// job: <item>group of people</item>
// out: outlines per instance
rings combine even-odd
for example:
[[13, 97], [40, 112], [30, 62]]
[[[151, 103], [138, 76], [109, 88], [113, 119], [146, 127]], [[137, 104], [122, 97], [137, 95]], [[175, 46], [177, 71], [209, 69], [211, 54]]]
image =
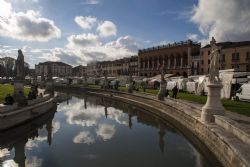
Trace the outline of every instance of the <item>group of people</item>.
[[38, 87], [36, 86], [32, 86], [30, 92], [28, 94], [28, 100], [32, 100], [37, 98], [38, 94]]
[[[38, 94], [38, 87], [36, 86], [32, 86], [30, 92], [28, 93], [28, 97], [26, 100], [26, 96], [25, 98], [22, 91], [19, 91], [19, 96], [18, 94], [19, 100], [16, 100], [20, 102], [20, 99], [24, 99], [22, 100], [27, 102], [23, 102], [23, 104], [28, 102], [26, 101], [28, 100], [32, 100], [37, 98]], [[5, 100], [4, 105], [13, 105], [15, 101], [15, 99], [10, 94], [7, 94], [6, 98], [5, 96]], [[42, 93], [40, 94], [41, 98], [43, 96]]]

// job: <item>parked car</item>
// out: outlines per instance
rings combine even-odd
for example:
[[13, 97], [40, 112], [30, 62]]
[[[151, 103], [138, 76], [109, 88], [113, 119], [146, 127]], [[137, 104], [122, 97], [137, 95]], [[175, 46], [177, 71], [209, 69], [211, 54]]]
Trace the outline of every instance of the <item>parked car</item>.
[[249, 83], [243, 84], [237, 92], [236, 95], [236, 100], [245, 101], [246, 101], [250, 102], [250, 81]]

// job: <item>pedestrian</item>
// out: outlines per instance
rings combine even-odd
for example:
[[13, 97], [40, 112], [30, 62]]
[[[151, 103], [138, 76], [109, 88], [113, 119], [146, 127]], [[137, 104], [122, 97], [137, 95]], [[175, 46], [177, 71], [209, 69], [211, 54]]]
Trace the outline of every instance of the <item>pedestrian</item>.
[[165, 97], [168, 97], [169, 95], [168, 88], [165, 93]]
[[13, 105], [14, 101], [13, 97], [9, 94], [7, 94], [6, 98], [5, 96], [5, 101], [4, 105]]
[[172, 89], [173, 95], [172, 97], [176, 99], [178, 91], [177, 85], [174, 85], [176, 86]]

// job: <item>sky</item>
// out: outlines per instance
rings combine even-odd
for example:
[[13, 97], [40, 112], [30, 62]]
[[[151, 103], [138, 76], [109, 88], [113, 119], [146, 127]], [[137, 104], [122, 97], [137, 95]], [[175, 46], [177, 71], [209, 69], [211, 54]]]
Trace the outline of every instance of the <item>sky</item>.
[[218, 42], [229, 41], [250, 41], [250, 0], [180, 0], [176, 1], [172, 0], [0, 0], [0, 57], [7, 56], [17, 58], [17, 49], [22, 49], [26, 63], [27, 61], [32, 69], [36, 63], [47, 61], [62, 61], [73, 66], [80, 65], [85, 65], [90, 62], [97, 61], [112, 60], [137, 55], [139, 49], [190, 39], [197, 42], [201, 42], [203, 45], [208, 44], [213, 35]]

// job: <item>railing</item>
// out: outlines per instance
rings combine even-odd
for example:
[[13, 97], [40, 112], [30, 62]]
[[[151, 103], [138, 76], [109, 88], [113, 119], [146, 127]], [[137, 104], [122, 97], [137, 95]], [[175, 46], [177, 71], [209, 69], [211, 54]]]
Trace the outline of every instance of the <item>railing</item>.
[[186, 40], [188, 41], [183, 41], [179, 42], [165, 45], [161, 45], [145, 49], [139, 49], [138, 52], [141, 53], [145, 53], [145, 52], [157, 50], [165, 48], [178, 47], [176, 46], [189, 45], [187, 44], [199, 45], [200, 47], [201, 43], [190, 41], [192, 40]]

